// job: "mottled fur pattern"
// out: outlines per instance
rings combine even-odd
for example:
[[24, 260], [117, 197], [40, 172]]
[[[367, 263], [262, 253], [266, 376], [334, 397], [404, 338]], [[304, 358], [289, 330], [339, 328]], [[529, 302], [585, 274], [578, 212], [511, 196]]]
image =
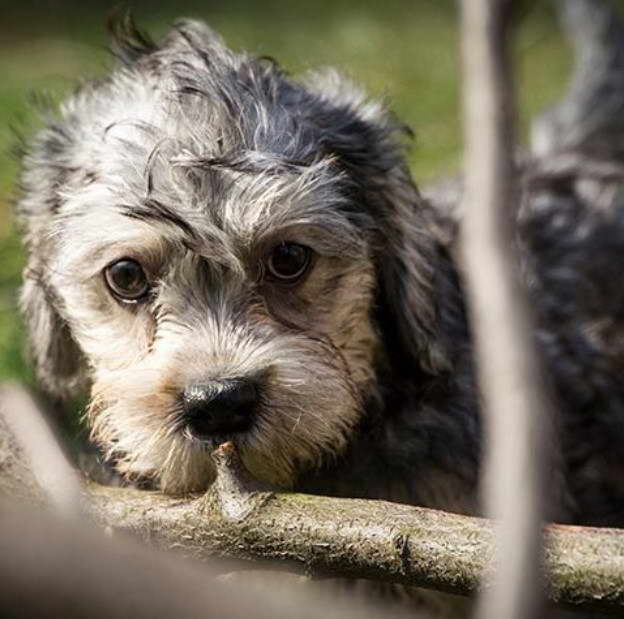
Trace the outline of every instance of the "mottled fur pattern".
[[[317, 468], [343, 453], [369, 402], [380, 400], [377, 371], [387, 362], [379, 326], [373, 320], [381, 272], [387, 272], [386, 287], [414, 302], [397, 317], [429, 369], [445, 364], [443, 353], [429, 337], [434, 328], [432, 249], [423, 214], [413, 208], [421, 202], [405, 168], [400, 137], [403, 130], [380, 104], [367, 101], [361, 92], [332, 72], [310, 75], [302, 85], [290, 80], [273, 62], [231, 53], [216, 35], [198, 22], [180, 21], [160, 46], [147, 41], [127, 22], [119, 24], [116, 42], [122, 65], [108, 80], [84, 87], [63, 105], [59, 119], [38, 135], [26, 159], [20, 212], [26, 221], [30, 257], [22, 303], [30, 324], [36, 366], [46, 387], [59, 396], [70, 394], [80, 385], [89, 385], [93, 396], [88, 415], [94, 435], [125, 474], [157, 478], [164, 490], [178, 492], [203, 489], [211, 482], [210, 444], [191, 439], [180, 424], [180, 394], [190, 382], [254, 376], [262, 382], [262, 402], [252, 431], [237, 439], [245, 462], [259, 477], [289, 488], [302, 472]], [[314, 265], [304, 284], [293, 290], [270, 284], [263, 275], [266, 253], [282, 241], [295, 241], [314, 249]], [[122, 256], [141, 263], [155, 289], [148, 306], [132, 307], [117, 302], [106, 288], [101, 271]], [[381, 260], [381, 250], [394, 246], [395, 260]], [[410, 286], [404, 291], [403, 274], [410, 276]]]
[[[128, 477], [154, 478], [168, 493], [201, 490], [213, 480], [209, 452], [215, 442], [191, 437], [181, 421], [180, 394], [189, 383], [251, 376], [262, 385], [261, 400], [252, 429], [235, 437], [247, 466], [260, 479], [285, 487], [339, 495], [383, 498], [476, 513], [481, 434], [470, 339], [454, 257], [457, 191], [448, 210], [424, 201], [411, 180], [404, 157], [404, 129], [381, 104], [369, 101], [360, 90], [333, 72], [313, 73], [296, 82], [271, 61], [233, 53], [204, 24], [181, 20], [157, 46], [124, 21], [117, 25], [115, 48], [121, 63], [108, 79], [82, 87], [33, 141], [24, 160], [23, 195], [19, 203], [29, 257], [22, 297], [38, 374], [49, 391], [63, 398], [87, 387], [92, 392], [88, 416], [95, 438]], [[560, 407], [563, 454], [560, 515], [572, 521], [621, 523], [624, 474], [619, 457], [624, 440], [623, 315], [616, 257], [624, 251], [624, 205], [617, 190], [623, 177], [619, 152], [597, 160], [585, 148], [558, 141], [565, 119], [580, 117], [555, 111], [542, 124], [558, 131], [540, 134], [539, 147], [524, 165], [525, 196], [518, 224], [539, 325], [537, 335]], [[113, 299], [102, 274], [107, 265], [125, 256], [141, 263], [153, 287], [148, 303], [130, 306]], [[314, 259], [307, 278], [296, 287], [284, 287], [266, 278], [266, 254], [285, 240], [312, 248]]]

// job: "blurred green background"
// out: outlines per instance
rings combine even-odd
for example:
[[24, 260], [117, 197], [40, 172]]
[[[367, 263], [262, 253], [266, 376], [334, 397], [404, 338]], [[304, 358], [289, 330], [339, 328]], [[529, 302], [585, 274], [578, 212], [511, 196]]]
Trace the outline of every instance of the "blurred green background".
[[[226, 38], [232, 47], [274, 57], [293, 74], [322, 65], [333, 65], [368, 88], [371, 94], [388, 96], [396, 113], [414, 129], [416, 136], [410, 161], [416, 178], [421, 184], [460, 167], [461, 133], [458, 110], [459, 89], [457, 35], [457, 15], [452, 0], [239, 0], [169, 1], [135, 2], [130, 5], [138, 24], [158, 37], [177, 16], [191, 16], [205, 19]], [[36, 126], [36, 113], [28, 106], [34, 92], [45, 92], [58, 101], [81, 80], [102, 74], [113, 62], [106, 50], [106, 17], [116, 3], [99, 0], [45, 0], [24, 2], [0, 0], [0, 380], [10, 378], [33, 381], [23, 357], [23, 332], [16, 312], [16, 295], [24, 258], [11, 212], [19, 164], [9, 156], [15, 130], [28, 135]], [[525, 136], [529, 118], [560, 95], [564, 87], [571, 63], [570, 53], [561, 38], [547, 2], [538, 0], [523, 3], [515, 45], [520, 105], [521, 136]]]

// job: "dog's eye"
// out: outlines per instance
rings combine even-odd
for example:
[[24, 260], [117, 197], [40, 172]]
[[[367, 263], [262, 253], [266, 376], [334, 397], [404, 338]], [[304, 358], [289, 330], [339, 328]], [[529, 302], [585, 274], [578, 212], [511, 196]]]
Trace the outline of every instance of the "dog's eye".
[[134, 303], [145, 297], [149, 289], [149, 285], [145, 274], [140, 264], [134, 260], [128, 258], [124, 258], [106, 267], [105, 272], [105, 279], [108, 286], [112, 293], [122, 301]]
[[306, 272], [310, 263], [311, 255], [311, 251], [308, 247], [295, 243], [284, 242], [275, 247], [267, 262], [268, 274], [274, 279], [286, 283], [293, 283], [301, 278]]

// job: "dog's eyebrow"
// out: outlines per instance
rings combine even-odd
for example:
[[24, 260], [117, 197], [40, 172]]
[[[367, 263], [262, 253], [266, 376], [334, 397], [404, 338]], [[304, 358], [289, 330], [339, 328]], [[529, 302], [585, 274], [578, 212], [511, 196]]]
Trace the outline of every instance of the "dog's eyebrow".
[[150, 221], [165, 222], [178, 228], [186, 235], [192, 239], [196, 239], [197, 235], [192, 225], [179, 214], [169, 207], [157, 200], [150, 198], [139, 204], [131, 205], [121, 205], [121, 210], [122, 214], [129, 218], [144, 221]]
[[297, 160], [271, 153], [248, 150], [228, 153], [214, 157], [178, 157], [174, 162], [175, 166], [205, 169], [216, 168], [226, 169], [238, 172], [252, 174], [280, 173], [299, 171], [310, 168], [316, 161]]

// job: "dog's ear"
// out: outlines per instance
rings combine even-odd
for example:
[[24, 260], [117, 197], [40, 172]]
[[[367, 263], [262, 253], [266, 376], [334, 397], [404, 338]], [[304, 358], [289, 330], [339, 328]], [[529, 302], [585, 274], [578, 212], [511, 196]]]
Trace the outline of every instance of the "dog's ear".
[[448, 278], [452, 277], [442, 249], [433, 236], [434, 225], [427, 207], [413, 185], [407, 171], [401, 168], [387, 171], [385, 181], [370, 191], [368, 200], [378, 211], [377, 223], [378, 237], [375, 253], [378, 279], [376, 316], [392, 362], [401, 364], [408, 375], [414, 371], [414, 363], [419, 369], [433, 374], [449, 369], [451, 348], [446, 340], [446, 323], [452, 309], [451, 296], [455, 286]]
[[402, 366], [394, 369], [414, 378], [414, 368], [434, 375], [451, 367], [452, 347], [447, 339], [449, 327], [461, 324], [461, 319], [457, 314], [457, 287], [449, 261], [443, 248], [435, 237], [436, 224], [433, 213], [420, 195], [412, 180], [402, 153], [394, 144], [381, 142], [377, 161], [386, 159], [381, 169], [368, 179], [373, 179], [366, 193], [366, 200], [372, 210], [377, 234], [374, 249], [377, 272], [377, 297], [376, 316], [379, 327], [382, 332], [391, 363]]
[[76, 140], [72, 133], [70, 118], [62, 122], [47, 118], [48, 125], [35, 136], [22, 154], [22, 170], [20, 180], [21, 195], [16, 205], [17, 216], [23, 232], [28, 258], [21, 295], [21, 307], [26, 325], [36, 372], [44, 387], [53, 395], [64, 398], [74, 394], [80, 384], [84, 366], [82, 354], [71, 336], [69, 326], [60, 313], [61, 304], [49, 281], [48, 265], [54, 248], [54, 223], [62, 204], [61, 192], [67, 189], [67, 184], [80, 176], [76, 171], [73, 159], [73, 147]]
[[37, 375], [43, 387], [53, 396], [66, 399], [77, 393], [82, 385], [83, 379], [83, 359], [78, 347], [72, 338], [68, 324], [60, 315], [55, 306], [53, 295], [32, 268], [26, 268], [25, 279], [21, 292], [21, 307], [28, 331], [31, 354]]
[[397, 121], [382, 104], [368, 100], [362, 91], [334, 72], [310, 75], [306, 84], [320, 97], [323, 108], [319, 124], [323, 129], [323, 143], [355, 182], [359, 194], [356, 198], [366, 209], [375, 229], [374, 252], [378, 280], [376, 313], [379, 326], [394, 360], [409, 366], [404, 368], [409, 373], [415, 364], [427, 372], [437, 372], [449, 367], [448, 348], [441, 337], [440, 321], [444, 318], [440, 295], [446, 286], [447, 273], [439, 246], [434, 237], [432, 211], [428, 208], [411, 179], [405, 156], [405, 138], [412, 133]]

